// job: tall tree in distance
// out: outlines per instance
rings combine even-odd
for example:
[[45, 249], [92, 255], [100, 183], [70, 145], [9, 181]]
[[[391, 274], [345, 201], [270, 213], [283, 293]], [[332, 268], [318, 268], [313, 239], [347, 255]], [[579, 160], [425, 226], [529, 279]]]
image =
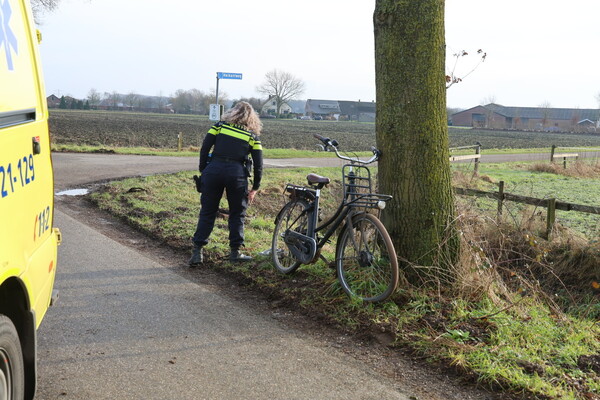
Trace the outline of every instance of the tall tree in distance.
[[546, 128], [548, 124], [552, 110], [552, 106], [550, 102], [546, 100], [541, 103], [538, 107], [542, 110], [542, 129]]
[[123, 100], [126, 106], [128, 106], [131, 110], [135, 106], [137, 101], [139, 97], [139, 95], [132, 91], [124, 96], [123, 95]]
[[87, 98], [91, 106], [96, 106], [100, 103], [102, 99], [102, 95], [94, 88], [91, 88], [88, 93]]
[[177, 89], [175, 93], [171, 95], [172, 101], [172, 106], [176, 113], [183, 114], [189, 114], [192, 108], [192, 100], [189, 92], [183, 89]]
[[[444, 25], [444, 0], [376, 0], [374, 19], [376, 81], [376, 129], [377, 145], [384, 152], [378, 168], [380, 192], [393, 195], [393, 201], [382, 217], [393, 239], [398, 255], [412, 265], [445, 267], [445, 262], [453, 262], [458, 251], [458, 242], [451, 228], [454, 217], [454, 201], [451, 183], [446, 105], [445, 52]], [[408, 269], [407, 274], [414, 278], [416, 270]]]
[[111, 106], [113, 110], [117, 110], [122, 101], [122, 97], [118, 92], [114, 91], [110, 92], [105, 92], [104, 95], [104, 99], [105, 99], [109, 102], [110, 108]]
[[208, 114], [208, 109], [205, 105], [208, 96], [198, 89], [194, 88], [189, 90], [188, 91], [191, 102], [191, 109], [193, 113], [200, 114]]
[[284, 104], [296, 98], [305, 92], [305, 84], [301, 79], [297, 78], [290, 73], [275, 69], [265, 74], [265, 82], [256, 88], [257, 91], [265, 95], [270, 99], [272, 98], [276, 101], [277, 115], [280, 116], [281, 106]]
[[254, 109], [257, 113], [261, 113], [261, 107], [263, 106], [264, 102], [264, 101], [259, 98], [255, 97], [241, 97], [240, 99], [236, 100], [233, 101], [232, 107], [233, 107], [239, 102], [244, 101], [249, 103]]

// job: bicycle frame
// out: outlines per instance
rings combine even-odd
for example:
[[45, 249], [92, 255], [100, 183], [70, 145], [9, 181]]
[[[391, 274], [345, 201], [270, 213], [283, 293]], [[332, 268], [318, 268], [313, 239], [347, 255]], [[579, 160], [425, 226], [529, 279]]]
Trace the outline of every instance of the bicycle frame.
[[339, 205], [334, 215], [320, 225], [317, 226], [318, 214], [318, 208], [319, 196], [317, 196], [314, 205], [309, 221], [313, 220], [312, 224], [315, 228], [311, 231], [311, 224], [309, 223], [308, 233], [313, 237], [317, 237], [317, 233], [322, 231], [326, 228], [329, 227], [325, 232], [323, 237], [318, 240], [317, 247], [320, 248], [326, 244], [329, 239], [343, 222], [348, 217], [349, 217], [353, 210], [344, 202]]
[[[295, 239], [314, 240], [314, 244], [310, 255], [305, 255], [302, 259], [303, 263], [315, 262], [320, 249], [324, 246], [335, 233], [338, 228], [345, 223], [350, 224], [350, 220], [355, 214], [366, 211], [358, 211], [355, 207], [375, 206], [374, 201], [391, 198], [391, 196], [375, 194], [363, 195], [357, 192], [357, 188], [364, 188], [371, 192], [370, 175], [370, 171], [367, 167], [351, 163], [343, 166], [342, 171], [349, 168], [348, 178], [348, 182], [344, 184], [344, 193], [342, 201], [333, 216], [319, 225], [318, 220], [318, 214], [321, 189], [323, 185], [319, 184], [309, 187], [287, 184], [286, 190], [308, 201], [309, 206], [297, 219], [307, 215], [308, 219], [307, 224], [307, 230], [305, 235], [294, 232], [288, 233], [295, 237]], [[368, 173], [368, 178], [360, 178], [354, 172], [354, 168], [364, 168]], [[323, 237], [319, 237], [317, 234], [324, 231]], [[369, 184], [364, 184], [363, 180], [367, 180]], [[343, 172], [344, 178], [347, 177]]]
[[[302, 234], [297, 232], [286, 232], [286, 236], [290, 236], [294, 240], [300, 240], [312, 242], [310, 254], [297, 255], [300, 260], [304, 263], [315, 262], [320, 249], [326, 244], [329, 239], [335, 232], [352, 210], [343, 201], [339, 206], [335, 214], [326, 221], [319, 225], [318, 220], [318, 213], [321, 188], [317, 187], [310, 188], [288, 184], [285, 190], [292, 192], [296, 195], [304, 199], [308, 202], [308, 207], [296, 219], [296, 221], [306, 215], [308, 217], [306, 234]], [[318, 237], [317, 233], [327, 229], [323, 237]], [[311, 192], [312, 196], [306, 194]]]

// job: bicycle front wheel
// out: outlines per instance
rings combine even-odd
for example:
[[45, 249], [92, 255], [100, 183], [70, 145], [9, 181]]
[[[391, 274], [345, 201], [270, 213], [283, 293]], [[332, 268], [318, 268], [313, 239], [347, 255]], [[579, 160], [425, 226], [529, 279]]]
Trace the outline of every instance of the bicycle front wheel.
[[308, 225], [307, 210], [309, 206], [305, 200], [299, 199], [286, 204], [277, 217], [272, 242], [271, 252], [273, 262], [277, 270], [285, 274], [295, 271], [301, 264], [290, 251], [284, 240], [284, 236], [288, 230], [306, 234]]
[[344, 291], [351, 297], [358, 297], [367, 302], [376, 302], [384, 300], [392, 294], [398, 285], [399, 275], [397, 257], [389, 234], [382, 223], [376, 216], [366, 213], [360, 213], [351, 218], [351, 226], [346, 225], [338, 238], [336, 253], [336, 268], [339, 281]]

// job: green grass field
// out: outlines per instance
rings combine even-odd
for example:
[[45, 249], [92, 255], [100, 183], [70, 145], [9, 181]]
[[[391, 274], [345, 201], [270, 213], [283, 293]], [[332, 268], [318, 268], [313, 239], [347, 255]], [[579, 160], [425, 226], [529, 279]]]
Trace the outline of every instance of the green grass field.
[[[600, 207], [600, 176], [580, 177], [570, 177], [553, 173], [532, 171], [532, 163], [514, 163], [510, 164], [482, 164], [479, 171], [480, 175], [490, 177], [492, 182], [482, 182], [479, 188], [491, 192], [498, 192], [498, 182], [505, 181], [504, 191], [507, 193], [543, 199], [554, 198], [563, 202]], [[600, 215], [571, 211], [565, 211], [557, 210], [556, 221], [563, 226], [571, 229], [573, 234], [594, 242], [600, 242]], [[546, 210], [542, 208], [526, 207], [516, 203], [506, 202], [505, 209], [511, 218], [516, 219], [527, 218], [536, 213], [545, 218]], [[497, 208], [497, 202], [487, 199], [470, 199], [478, 203], [481, 208], [489, 209], [494, 214]], [[600, 165], [597, 161], [591, 160], [592, 165]], [[525, 212], [526, 208], [529, 213]]]

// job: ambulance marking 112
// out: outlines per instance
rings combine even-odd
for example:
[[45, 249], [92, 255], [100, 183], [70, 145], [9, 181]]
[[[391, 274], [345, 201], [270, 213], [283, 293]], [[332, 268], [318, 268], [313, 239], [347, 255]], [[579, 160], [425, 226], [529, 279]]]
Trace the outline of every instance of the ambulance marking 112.
[[46, 231], [50, 229], [50, 207], [48, 206], [36, 216], [34, 226], [34, 242], [37, 237], [41, 237]]

